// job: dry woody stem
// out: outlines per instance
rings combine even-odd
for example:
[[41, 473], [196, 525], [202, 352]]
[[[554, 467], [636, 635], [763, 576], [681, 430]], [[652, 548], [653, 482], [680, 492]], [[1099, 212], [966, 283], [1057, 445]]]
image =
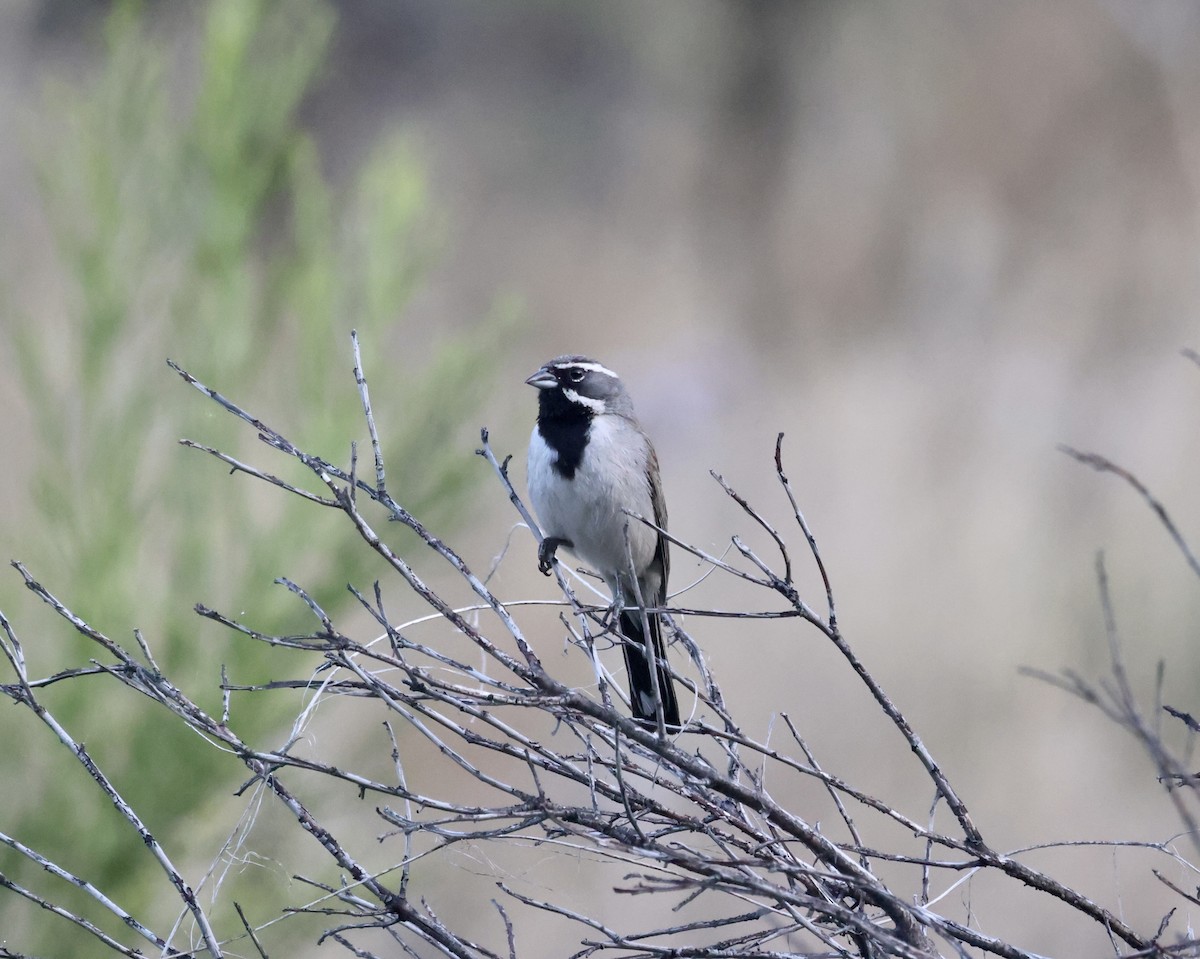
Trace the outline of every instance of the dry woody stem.
[[[355, 447], [346, 469], [315, 456], [172, 362], [181, 379], [248, 426], [302, 478], [292, 481], [194, 440], [181, 441], [237, 474], [343, 516], [347, 530], [380, 559], [388, 577], [349, 588], [374, 629], [365, 638], [328, 615], [300, 582], [278, 579], [308, 611], [312, 628], [304, 634], [272, 634], [228, 613], [197, 605], [199, 617], [272, 650], [279, 678], [254, 684], [218, 676], [223, 715], [211, 715], [186, 696], [155, 664], [143, 636], [133, 650], [90, 626], [19, 563], [13, 564], [27, 586], [94, 646], [95, 661], [45, 677], [30, 677], [17, 631], [0, 613], [3, 652], [13, 677], [0, 692], [41, 719], [55, 740], [75, 756], [99, 797], [114, 804], [191, 922], [156, 931], [46, 855], [2, 834], [0, 841], [121, 920], [130, 941], [101, 930], [94, 921], [0, 876], [1, 886], [76, 925], [112, 954], [214, 957], [270, 953], [267, 926], [238, 909], [238, 924], [219, 930], [165, 850], [76, 738], [58, 723], [41, 698], [47, 686], [96, 676], [141, 694], [239, 763], [250, 777], [243, 790], [261, 789], [326, 856], [327, 872], [302, 878], [321, 904], [296, 910], [328, 909], [325, 945], [357, 956], [520, 957], [547, 917], [577, 928], [575, 957], [982, 956], [1034, 959], [1035, 953], [940, 907], [963, 877], [986, 871], [1030, 889], [1063, 914], [1103, 930], [1116, 956], [1195, 956], [1200, 946], [1168, 908], [1155, 928], [1134, 928], [1119, 908], [1029, 865], [1025, 851], [996, 849], [935, 756], [838, 627], [833, 580], [785, 471], [782, 433], [769, 455], [781, 501], [770, 509], [753, 504], [722, 476], [713, 476], [766, 546], [759, 550], [739, 533], [721, 558], [667, 533], [672, 544], [702, 560], [710, 574], [734, 577], [761, 595], [752, 610], [667, 607], [674, 675], [684, 694], [685, 728], [671, 734], [634, 723], [600, 653], [614, 642], [603, 602], [585, 603], [578, 583], [557, 564], [556, 632], [569, 654], [591, 665], [597, 683], [583, 689], [560, 678], [561, 657], [544, 661], [527, 632], [539, 612], [539, 648], [545, 650], [545, 606], [499, 595], [456, 549], [421, 523], [392, 493], [356, 335], [354, 379], [372, 449], [369, 480], [360, 475]], [[818, 757], [782, 703], [767, 737], [745, 730], [702, 650], [709, 617], [739, 617], [748, 631], [763, 619], [791, 619], [807, 641], [828, 643], [867, 693], [928, 789], [922, 809], [907, 810], [848, 781]], [[659, 924], [640, 928], [621, 916], [596, 917], [542, 889], [498, 880], [486, 937], [456, 929], [419, 887], [410, 866], [419, 857], [449, 856], [457, 849], [537, 843], [544, 852], [619, 866], [618, 893], [655, 900]], [[256, 747], [236, 733], [239, 702], [299, 687], [321, 700], [344, 695], [368, 703], [388, 737], [390, 777], [356, 768], [350, 756], [298, 748], [299, 734], [277, 748]], [[1097, 567], [1115, 678], [1099, 687], [1071, 674], [1047, 678], [1100, 707], [1146, 746], [1194, 844], [1197, 779], [1166, 746], [1126, 682], [1103, 565]], [[359, 808], [383, 827], [382, 847], [394, 853], [388, 870], [365, 865], [374, 855], [324, 821], [311, 798], [333, 786], [372, 800]], [[541, 534], [484, 429], [478, 451], [498, 481], [497, 507], [507, 499], [535, 542]], [[1135, 478], [1101, 458], [1072, 452], [1077, 459], [1126, 479], [1146, 498], [1198, 574], [1196, 559], [1161, 507]], [[828, 803], [824, 822], [775, 798], [814, 783]], [[411, 784], [409, 759], [414, 736], [446, 771]], [[403, 555], [389, 544], [388, 523], [402, 524], [426, 547], [425, 554]], [[815, 606], [802, 599], [795, 571], [811, 561], [824, 591]], [[1162, 890], [1178, 905], [1197, 904], [1191, 890], [1156, 871]], [[435, 586], [448, 573], [475, 600], [456, 604]], [[791, 555], [787, 530], [769, 517], [777, 507], [799, 535], [805, 556]], [[1171, 843], [1147, 844], [1167, 865], [1186, 863]], [[310, 678], [287, 678], [310, 665], [315, 651], [326, 665]], [[475, 789], [436, 788], [466, 778]], [[1177, 707], [1170, 715], [1183, 725], [1192, 714]]]

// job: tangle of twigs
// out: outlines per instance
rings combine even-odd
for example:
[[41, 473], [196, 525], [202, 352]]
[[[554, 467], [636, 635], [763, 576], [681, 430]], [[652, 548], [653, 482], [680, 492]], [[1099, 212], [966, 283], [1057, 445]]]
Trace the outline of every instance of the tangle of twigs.
[[[15, 677], [0, 692], [35, 713], [78, 760], [144, 843], [191, 918], [191, 940], [182, 944], [130, 916], [102, 892], [17, 840], [0, 834], [0, 841], [90, 896], [154, 954], [216, 957], [268, 951], [241, 909], [238, 928], [217, 931], [186, 880], [127, 801], [39, 698], [45, 686], [99, 673], [150, 698], [170, 716], [228, 752], [328, 855], [331, 876], [305, 880], [323, 892], [330, 921], [323, 938], [357, 956], [372, 956], [382, 936], [389, 954], [495, 957], [521, 955], [526, 916], [552, 915], [579, 927], [578, 958], [607, 953], [643, 957], [892, 956], [991, 955], [1022, 959], [1034, 954], [934, 907], [965, 876], [989, 870], [1039, 892], [1067, 912], [1100, 925], [1120, 956], [1194, 955], [1198, 943], [1182, 931], [1167, 943], [1170, 913], [1155, 930], [1137, 930], [1111, 909], [992, 845], [928, 748], [837, 626], [832, 580], [784, 470], [782, 433], [774, 449], [774, 473], [825, 591], [822, 615], [800, 597], [786, 535], [720, 476], [721, 488], [770, 539], [774, 556], [763, 556], [735, 536], [730, 560], [667, 535], [676, 548], [763, 591], [761, 610], [663, 610], [692, 667], [675, 675], [693, 705], [683, 731], [669, 736], [633, 722], [598, 657], [601, 642], [610, 643], [603, 606], [581, 603], [570, 576], [558, 565], [563, 632], [596, 671], [591, 691], [567, 684], [535, 654], [522, 623], [524, 604], [503, 599], [465, 560], [392, 497], [356, 336], [354, 376], [372, 444], [373, 480], [358, 475], [356, 452], [345, 470], [306, 451], [172, 362], [178, 376], [253, 429], [267, 446], [302, 465], [320, 485], [318, 494], [190, 439], [183, 444], [314, 506], [336, 510], [415, 600], [422, 612], [398, 622], [385, 610], [382, 587], [352, 592], [377, 629], [365, 640], [340, 627], [300, 584], [280, 579], [311, 611], [313, 627], [306, 635], [269, 635], [225, 613], [197, 605], [197, 614], [277, 651], [320, 651], [329, 666], [321, 679], [223, 684], [223, 716], [211, 715], [185, 696], [156, 665], [144, 640], [132, 651], [90, 626], [17, 562], [26, 585], [96, 647], [98, 663], [41, 678], [29, 675], [17, 631], [0, 613], [3, 652]], [[794, 619], [832, 644], [909, 747], [937, 805], [946, 805], [949, 828], [936, 829], [932, 815], [906, 813], [822, 767], [788, 715], [780, 714], [787, 735], [769, 743], [743, 732], [695, 638], [678, 625], [682, 614]], [[427, 840], [419, 856], [441, 855], [461, 844], [539, 843], [623, 865], [623, 892], [662, 899], [666, 923], [638, 929], [499, 882], [492, 937], [478, 942], [442, 920], [411, 878], [417, 837]], [[230, 723], [230, 698], [304, 686], [369, 702], [391, 737], [394, 775], [386, 779], [355, 769], [348, 756], [313, 757], [291, 738], [282, 748], [264, 749], [242, 740]], [[306, 798], [315, 780], [345, 784], [380, 803], [374, 811], [398, 846], [391, 870], [376, 870], [310, 808]], [[1073, 676], [1053, 680], [1096, 704], [1147, 744], [1194, 840], [1194, 776], [1167, 754], [1124, 683], [1113, 626], [1114, 686], [1097, 689]], [[375, 516], [409, 527], [475, 599], [455, 606], [380, 534]], [[411, 787], [399, 729], [424, 739], [440, 762], [475, 785], [467, 800], [461, 790]], [[785, 779], [817, 783], [831, 798], [839, 823], [819, 825], [775, 799]], [[1, 885], [74, 923], [118, 956], [146, 954], [82, 916], [0, 876]], [[535, 538], [541, 534], [483, 430], [479, 451]], [[916, 853], [871, 844], [877, 825], [912, 836]], [[1159, 875], [1180, 902], [1198, 900]], [[1098, 458], [1072, 455], [1130, 478]], [[1153, 847], [1169, 860], [1180, 858], [1166, 844]], [[1101, 566], [1102, 602], [1112, 613]]]

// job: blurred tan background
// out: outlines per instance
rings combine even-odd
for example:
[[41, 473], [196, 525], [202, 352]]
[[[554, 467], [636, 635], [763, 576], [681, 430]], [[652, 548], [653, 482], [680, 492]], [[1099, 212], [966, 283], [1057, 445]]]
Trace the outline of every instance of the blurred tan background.
[[[771, 468], [774, 435], [783, 430], [787, 470], [831, 572], [844, 632], [943, 765], [994, 846], [1007, 849], [1068, 839], [1168, 840], [1178, 825], [1147, 760], [1096, 712], [1017, 672], [1022, 665], [1102, 676], [1107, 660], [1092, 561], [1104, 549], [1136, 690], [1151, 701], [1155, 663], [1166, 661], [1165, 702], [1200, 710], [1200, 587], [1148, 509], [1128, 487], [1067, 460], [1057, 443], [1103, 452], [1137, 474], [1165, 503], [1185, 535], [1200, 543], [1200, 369], [1179, 351], [1200, 346], [1200, 8], [1187, 0], [985, 3], [609, 2], [593, 4], [340, 1], [328, 63], [300, 112], [333, 182], [350, 177], [384, 131], [400, 130], [427, 169], [443, 248], [387, 348], [403, 353], [427, 337], [479, 328], [498, 292], [520, 298], [527, 320], [494, 361], [501, 374], [466, 426], [490, 425], [497, 450], [522, 457], [535, 399], [520, 381], [550, 355], [591, 353], [622, 373], [661, 455], [674, 533], [716, 552], [750, 526], [707, 475], [716, 469], [789, 533], [798, 566], [809, 567]], [[691, 621], [748, 730], [765, 734], [771, 711], [789, 711], [828, 768], [923, 815], [932, 796], [899, 738], [876, 719], [866, 696], [812, 630]], [[0, 19], [0, 245], [10, 300], [31, 315], [63, 309], [27, 141], [48, 75], [88, 76], [105, 3], [8, 0]], [[1167, 905], [1141, 853], [1074, 850], [1029, 858], [1151, 931]], [[1104, 937], [1037, 911], [1020, 891], [989, 880], [981, 928], [1048, 956], [1106, 954]], [[8, 477], [0, 503], [13, 516], [29, 508], [22, 454], [37, 444], [9, 373], [0, 376], [0, 433]], [[480, 567], [499, 551], [514, 519], [502, 495], [484, 483], [466, 553]], [[497, 580], [506, 596], [550, 595], [521, 536]], [[747, 594], [712, 580], [679, 601], [687, 606], [744, 602]], [[155, 27], [168, 35], [195, 27], [185, 4], [161, 4]], [[607, 885], [573, 866], [581, 896], [607, 902]], [[575, 943], [569, 930], [525, 954], [563, 956]], [[672, 568], [676, 589], [700, 574], [680, 555]], [[441, 874], [434, 894], [452, 899], [457, 879]], [[818, 579], [805, 572], [808, 599], [822, 609]], [[471, 429], [454, 437], [471, 457]], [[952, 897], [971, 904], [970, 883]]]

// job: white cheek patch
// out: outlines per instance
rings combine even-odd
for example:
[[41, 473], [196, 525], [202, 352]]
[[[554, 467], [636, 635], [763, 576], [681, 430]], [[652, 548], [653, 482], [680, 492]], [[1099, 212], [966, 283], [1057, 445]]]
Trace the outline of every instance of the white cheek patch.
[[586, 397], [583, 396], [575, 390], [564, 388], [562, 393], [569, 401], [581, 405], [597, 414], [603, 414], [606, 410], [606, 405], [603, 400]]

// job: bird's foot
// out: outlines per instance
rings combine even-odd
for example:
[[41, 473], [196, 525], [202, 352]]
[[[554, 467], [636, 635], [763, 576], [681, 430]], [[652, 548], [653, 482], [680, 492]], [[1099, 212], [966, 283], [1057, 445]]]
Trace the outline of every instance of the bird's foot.
[[538, 550], [539, 571], [548, 577], [551, 573], [556, 551], [559, 546], [564, 546], [568, 548], [573, 548], [573, 542], [562, 538], [548, 536], [543, 538]]
[[619, 632], [617, 625], [619, 621], [619, 617], [622, 607], [616, 600], [608, 605], [599, 619], [599, 624], [604, 632]]

